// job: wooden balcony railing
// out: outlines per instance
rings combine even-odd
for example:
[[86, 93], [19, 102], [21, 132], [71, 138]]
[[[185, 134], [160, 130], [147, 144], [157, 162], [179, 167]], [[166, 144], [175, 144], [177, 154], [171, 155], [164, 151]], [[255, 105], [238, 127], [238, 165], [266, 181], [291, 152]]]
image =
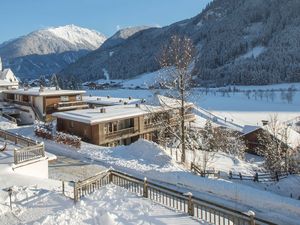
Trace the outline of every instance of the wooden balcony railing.
[[135, 133], [134, 128], [135, 127], [131, 127], [129, 128], [128, 128], [116, 131], [111, 133], [107, 133], [106, 136], [106, 137], [111, 139], [122, 136], [122, 135], [126, 135], [133, 134]]
[[63, 110], [69, 108], [88, 108], [88, 106], [85, 102], [81, 101], [75, 101], [71, 102], [59, 102], [57, 105], [57, 110]]
[[131, 192], [148, 199], [180, 212], [188, 214], [196, 219], [203, 220], [209, 223], [219, 225], [231, 224], [242, 225], [249, 225], [253, 224], [264, 225], [275, 225], [273, 223], [236, 209], [224, 206], [219, 203], [216, 203], [212, 200], [207, 200], [195, 197], [190, 193], [184, 193], [179, 191], [144, 179], [145, 180], [114, 170], [108, 170], [82, 181], [74, 182], [74, 187], [73, 198], [75, 202], [81, 199], [80, 198], [93, 192], [110, 183], [126, 189]]
[[40, 158], [45, 157], [44, 144], [42, 144], [44, 143], [33, 146], [25, 147], [24, 148], [16, 149], [14, 151], [14, 164], [18, 164]]
[[23, 162], [26, 162], [40, 158], [45, 157], [45, 151], [44, 144], [42, 143], [38, 143], [35, 141], [31, 139], [11, 132], [5, 131], [0, 129], [0, 138], [13, 142], [24, 147], [17, 149], [14, 150], [14, 164], [19, 164]]

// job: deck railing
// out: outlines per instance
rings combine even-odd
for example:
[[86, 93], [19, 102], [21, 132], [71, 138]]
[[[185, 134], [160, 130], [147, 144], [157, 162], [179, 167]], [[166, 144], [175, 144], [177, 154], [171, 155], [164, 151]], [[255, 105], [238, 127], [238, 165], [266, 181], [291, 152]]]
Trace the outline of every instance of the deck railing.
[[33, 140], [11, 132], [5, 131], [0, 129], [0, 138], [13, 142], [18, 145], [20, 145], [23, 147], [14, 150], [14, 164], [17, 164], [16, 165], [21, 163], [26, 162], [40, 158], [45, 157], [45, 150], [44, 145], [43, 143], [39, 143]]
[[42, 144], [44, 143], [33, 146], [26, 147], [14, 150], [14, 164], [16, 164], [16, 165], [21, 163], [26, 162], [44, 157], [45, 157], [44, 144]]
[[82, 181], [76, 182], [74, 184], [74, 200], [75, 202], [85, 195], [89, 194], [98, 189], [110, 183], [111, 183], [124, 188], [131, 192], [149, 199], [172, 209], [188, 214], [196, 219], [200, 219], [213, 224], [220, 225], [248, 225], [257, 224], [264, 225], [273, 223], [258, 218], [251, 214], [246, 213], [217, 204], [211, 201], [204, 200], [193, 196], [191, 193], [183, 193], [179, 191], [156, 184], [152, 182], [148, 182], [147, 179], [142, 179], [135, 177], [113, 170], [109, 170], [102, 173]]
[[131, 128], [127, 128], [116, 131], [111, 133], [107, 133], [106, 136], [106, 138], [108, 138], [112, 139], [118, 137], [120, 137], [120, 135], [126, 135], [135, 134], [135, 132], [134, 127], [129, 127]]
[[24, 137], [20, 135], [0, 129], [0, 138], [11, 141], [22, 146], [33, 146], [37, 145], [37, 142], [29, 138]]

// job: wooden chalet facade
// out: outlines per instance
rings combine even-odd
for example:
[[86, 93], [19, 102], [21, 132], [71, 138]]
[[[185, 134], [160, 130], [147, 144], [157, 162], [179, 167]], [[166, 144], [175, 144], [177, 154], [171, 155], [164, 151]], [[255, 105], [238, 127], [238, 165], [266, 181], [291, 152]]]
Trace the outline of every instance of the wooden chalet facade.
[[82, 101], [82, 97], [85, 91], [64, 90], [60, 90], [53, 88], [26, 88], [22, 89], [10, 90], [3, 91], [2, 95], [4, 101], [9, 102], [19, 107], [22, 112], [31, 111], [30, 107], [34, 113], [35, 119], [46, 121], [51, 120], [51, 114], [55, 112], [70, 110], [81, 109], [86, 108], [89, 106]]
[[[68, 112], [55, 113], [53, 114], [57, 119], [57, 130], [60, 131], [76, 135], [80, 137], [87, 142], [98, 145], [107, 146], [128, 145], [140, 138], [153, 141], [157, 141], [157, 134], [159, 127], [158, 120], [153, 119], [153, 114], [159, 114], [160, 118], [164, 118], [171, 124], [175, 126], [178, 124], [178, 118], [174, 118], [169, 112], [160, 107], [146, 106], [137, 104], [135, 105], [119, 105], [93, 109], [79, 110]], [[192, 114], [186, 114], [186, 121], [191, 121], [195, 120], [195, 116]]]

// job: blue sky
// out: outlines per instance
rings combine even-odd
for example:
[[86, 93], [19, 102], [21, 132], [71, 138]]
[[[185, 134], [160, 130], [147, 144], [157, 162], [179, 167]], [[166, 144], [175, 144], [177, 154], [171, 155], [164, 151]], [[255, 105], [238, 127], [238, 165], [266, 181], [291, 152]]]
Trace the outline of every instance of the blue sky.
[[165, 26], [178, 21], [192, 17], [199, 13], [211, 0], [1, 0], [0, 8], [1, 6], [0, 18], [1, 24], [0, 43], [8, 40], [28, 33], [35, 30], [52, 26], [58, 26], [70, 24], [74, 24], [80, 26], [97, 30], [107, 36], [109, 36], [116, 32], [118, 28], [122, 28], [130, 26], [145, 25]]

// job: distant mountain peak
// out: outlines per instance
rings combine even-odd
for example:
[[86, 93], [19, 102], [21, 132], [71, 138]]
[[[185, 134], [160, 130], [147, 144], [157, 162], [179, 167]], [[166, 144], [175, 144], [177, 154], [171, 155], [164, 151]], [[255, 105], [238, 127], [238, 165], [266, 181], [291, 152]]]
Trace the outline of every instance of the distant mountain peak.
[[92, 45], [95, 49], [99, 47], [106, 39], [106, 37], [102, 34], [94, 30], [92, 30], [74, 25], [75, 24], [72, 24], [63, 26], [55, 27], [51, 27], [44, 30], [51, 32], [54, 35], [60, 38], [70, 42], [75, 45], [78, 44], [83, 44], [87, 42]]
[[25, 35], [4, 43], [0, 45], [0, 55], [3, 59], [4, 65], [11, 68], [15, 74], [22, 78], [27, 77], [36, 77], [42, 75], [47, 75], [55, 73], [62, 69], [69, 64], [74, 62], [79, 58], [91, 51], [100, 47], [106, 39], [104, 35], [96, 31], [80, 27], [72, 24], [68, 25], [55, 27], [51, 27], [37, 30]]

